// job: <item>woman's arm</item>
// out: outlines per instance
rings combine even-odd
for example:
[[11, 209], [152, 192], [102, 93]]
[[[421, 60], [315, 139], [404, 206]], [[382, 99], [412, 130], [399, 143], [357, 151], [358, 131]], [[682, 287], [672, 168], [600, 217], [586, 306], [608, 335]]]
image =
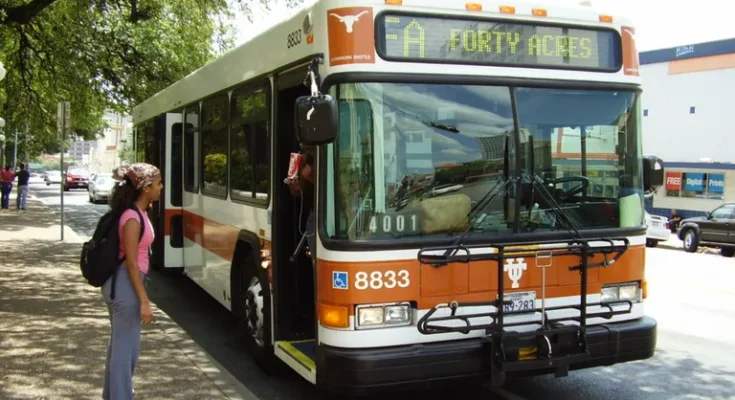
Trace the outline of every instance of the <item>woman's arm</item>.
[[[134, 290], [141, 304], [141, 311], [150, 309], [150, 302], [144, 287], [140, 274], [138, 263], [139, 242], [141, 225], [137, 218], [130, 218], [125, 223], [123, 227], [123, 246], [125, 257], [125, 265], [131, 281]], [[144, 322], [149, 322], [152, 317], [147, 311], [141, 315]]]

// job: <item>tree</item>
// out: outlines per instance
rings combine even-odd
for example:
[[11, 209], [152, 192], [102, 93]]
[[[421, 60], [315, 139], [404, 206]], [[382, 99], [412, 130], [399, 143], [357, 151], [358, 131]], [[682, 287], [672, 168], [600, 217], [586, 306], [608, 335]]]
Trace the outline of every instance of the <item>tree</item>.
[[[19, 140], [19, 153], [27, 151], [34, 156], [45, 150], [58, 149], [56, 134], [56, 110], [58, 101], [66, 100], [71, 102], [71, 132], [80, 138], [92, 139], [103, 131], [101, 117], [106, 109], [129, 114], [132, 107], [212, 60], [217, 54], [231, 48], [233, 40], [226, 18], [233, 16], [230, 10], [233, 3], [246, 12], [256, 3], [268, 5], [269, 0], [0, 0], [0, 60], [5, 64], [8, 74], [0, 84], [0, 114], [8, 123], [4, 132], [18, 130], [25, 133], [26, 123], [34, 140]], [[292, 7], [302, 0], [286, 0]]]

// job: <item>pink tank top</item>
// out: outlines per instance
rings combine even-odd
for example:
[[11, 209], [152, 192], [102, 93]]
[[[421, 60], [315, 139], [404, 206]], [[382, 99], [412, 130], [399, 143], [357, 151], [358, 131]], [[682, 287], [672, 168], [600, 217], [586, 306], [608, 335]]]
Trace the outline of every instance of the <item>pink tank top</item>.
[[[141, 210], [141, 213], [145, 221], [145, 230], [142, 238], [139, 244], [138, 253], [138, 266], [141, 272], [147, 275], [149, 268], [149, 249], [154, 240], [154, 234], [152, 225], [145, 211]], [[120, 239], [119, 250], [119, 257], [122, 258], [124, 254], [123, 237], [123, 227], [128, 220], [133, 219], [139, 221], [139, 215], [133, 209], [127, 209], [122, 215], [119, 222], [118, 231]]]

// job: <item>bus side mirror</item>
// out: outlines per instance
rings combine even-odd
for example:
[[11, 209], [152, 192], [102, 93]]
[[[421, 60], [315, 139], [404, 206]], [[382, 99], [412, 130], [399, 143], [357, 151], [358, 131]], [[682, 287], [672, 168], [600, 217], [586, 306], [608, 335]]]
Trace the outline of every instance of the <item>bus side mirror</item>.
[[664, 171], [663, 160], [655, 156], [645, 156], [642, 161], [643, 163], [643, 186], [644, 192], [654, 191], [659, 187], [663, 186], [664, 182]]
[[299, 142], [309, 145], [318, 145], [330, 143], [334, 141], [337, 135], [339, 128], [337, 103], [333, 97], [329, 95], [319, 95], [318, 97], [304, 96], [297, 98], [296, 105], [297, 138]]

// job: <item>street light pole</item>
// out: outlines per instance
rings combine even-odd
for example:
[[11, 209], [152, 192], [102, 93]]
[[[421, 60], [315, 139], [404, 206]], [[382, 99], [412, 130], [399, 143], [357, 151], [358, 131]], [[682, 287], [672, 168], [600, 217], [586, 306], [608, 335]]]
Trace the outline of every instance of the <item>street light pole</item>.
[[[4, 168], [3, 160], [4, 150], [3, 145], [5, 138], [5, 137], [1, 132], [0, 135], [0, 168]], [[5, 121], [4, 119], [0, 117], [0, 133], [5, 125]], [[2, 71], [0, 71], [0, 75], [4, 75], [3, 69]], [[2, 63], [0, 63], [0, 69], [2, 68]]]
[[2, 134], [0, 134], [0, 168], [4, 168], [3, 160], [4, 156], [4, 150], [3, 145], [5, 138], [6, 137]]
[[16, 127], [14, 139], [14, 146], [13, 163], [13, 167], [16, 168], [18, 163], [17, 162], [17, 151], [18, 147], [17, 143], [18, 139], [18, 131], [17, 127]]

